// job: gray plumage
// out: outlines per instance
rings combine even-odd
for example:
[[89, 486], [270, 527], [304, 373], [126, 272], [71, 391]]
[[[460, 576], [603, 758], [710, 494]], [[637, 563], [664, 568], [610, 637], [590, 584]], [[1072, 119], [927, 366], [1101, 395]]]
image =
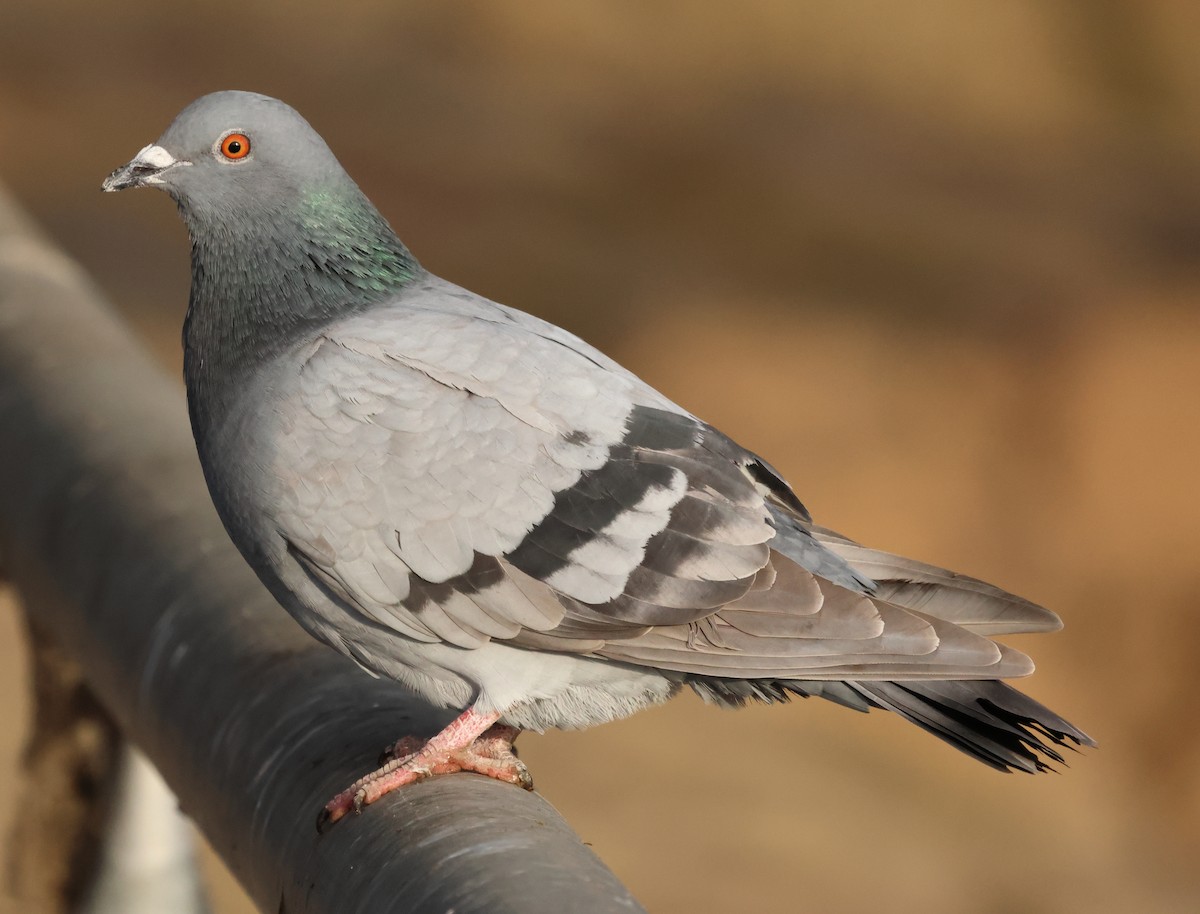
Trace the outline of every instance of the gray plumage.
[[[158, 142], [107, 181], [106, 189], [156, 183], [175, 197], [192, 237], [193, 286], [185, 333], [185, 371], [194, 435], [214, 502], [234, 542], [279, 601], [309, 632], [375, 674], [395, 678], [437, 705], [501, 712], [501, 721], [519, 728], [588, 727], [666, 699], [685, 684], [722, 705], [814, 694], [857, 709], [891, 709], [995, 767], [1035, 770], [1060, 757], [1053, 743], [1092, 744], [1086, 734], [997, 680], [1031, 673], [1029, 658], [992, 640], [993, 635], [1058, 629], [1055, 614], [983, 582], [864, 547], [814, 524], [790, 487], [770, 465], [676, 405], [577, 337], [530, 315], [494, 303], [425, 272], [303, 119], [280, 101], [247, 93], [223, 91], [187, 107]], [[220, 148], [232, 131], [248, 140], [249, 153], [232, 160]]]

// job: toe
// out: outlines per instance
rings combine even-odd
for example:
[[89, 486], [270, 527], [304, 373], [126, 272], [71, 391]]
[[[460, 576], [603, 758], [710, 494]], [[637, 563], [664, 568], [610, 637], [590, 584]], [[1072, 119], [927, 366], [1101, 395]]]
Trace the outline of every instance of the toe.
[[332, 799], [319, 811], [316, 821], [316, 827], [318, 834], [322, 834], [335, 823], [345, 816], [352, 807], [352, 799], [347, 790]]
[[526, 790], [530, 791], [534, 791], [534, 783], [531, 775], [525, 765], [518, 760], [517, 767], [519, 785]]

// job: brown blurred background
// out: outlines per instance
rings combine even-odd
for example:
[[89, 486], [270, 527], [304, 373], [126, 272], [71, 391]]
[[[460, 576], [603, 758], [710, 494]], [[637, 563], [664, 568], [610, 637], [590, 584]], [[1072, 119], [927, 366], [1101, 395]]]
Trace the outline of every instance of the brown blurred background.
[[[137, 325], [174, 374], [188, 283], [187, 238], [168, 200], [154, 193], [101, 197], [99, 180], [160, 132], [187, 101], [214, 88], [248, 88], [280, 96], [303, 111], [430, 270], [575, 330], [781, 468], [820, 520], [864, 541], [988, 578], [1060, 611], [1066, 632], [1022, 641], [1041, 667], [1025, 688], [1090, 731], [1103, 744], [1059, 776], [1000, 776], [882, 712], [865, 716], [813, 701], [727, 714], [690, 699], [590, 732], [525, 736], [521, 746], [542, 791], [653, 911], [1151, 912], [1200, 910], [1200, 708], [1192, 685], [1200, 636], [1200, 501], [1194, 476], [1200, 464], [1200, 5], [1182, 0], [835, 2], [405, 2], [285, 3], [14, 0], [0, 5], [0, 178]], [[20, 810], [9, 775], [28, 720], [26, 669], [12, 605], [2, 604], [0, 814]], [[251, 910], [213, 862], [213, 880], [221, 914]]]

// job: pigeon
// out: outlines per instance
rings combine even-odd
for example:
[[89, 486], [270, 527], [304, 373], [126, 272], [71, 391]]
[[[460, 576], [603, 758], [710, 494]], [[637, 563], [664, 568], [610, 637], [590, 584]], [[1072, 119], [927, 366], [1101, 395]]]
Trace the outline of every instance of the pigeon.
[[234, 544], [273, 595], [306, 631], [376, 676], [393, 679], [434, 706], [462, 713], [428, 741], [406, 736], [389, 749], [386, 764], [340, 792], [319, 812], [319, 829], [405, 785], [438, 774], [469, 770], [531, 789], [531, 778], [512, 748], [518, 732], [594, 726], [663, 702], [686, 687], [721, 707], [817, 696], [859, 711], [886, 708], [995, 769], [1038, 772], [1064, 761], [1061, 748], [1096, 745], [1084, 732], [1003, 681], [1032, 673], [1032, 661], [994, 636], [1060, 629], [1056, 614], [983, 581], [862, 545], [816, 523], [780, 472], [576, 336], [535, 316], [493, 302], [425, 271], [309, 124], [289, 105], [261, 94], [223, 90], [186, 106], [163, 134], [105, 180], [104, 191], [155, 186], [173, 197], [190, 234], [192, 281], [184, 332], [184, 370], [192, 431], [212, 500]]

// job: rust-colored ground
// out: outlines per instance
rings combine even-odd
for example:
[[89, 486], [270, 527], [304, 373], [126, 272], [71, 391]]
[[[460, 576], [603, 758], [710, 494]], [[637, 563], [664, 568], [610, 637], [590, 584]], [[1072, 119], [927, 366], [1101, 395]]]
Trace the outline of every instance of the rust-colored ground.
[[[820, 520], [857, 538], [994, 580], [1061, 612], [1067, 631], [1020, 642], [1040, 663], [1027, 689], [1089, 730], [1102, 744], [1059, 777], [998, 776], [885, 714], [858, 715], [813, 701], [725, 714], [689, 699], [589, 733], [524, 736], [520, 747], [542, 790], [653, 911], [1186, 912], [1200, 907], [1200, 711], [1191, 684], [1200, 637], [1200, 496], [1195, 478], [1200, 461], [1200, 62], [1200, 12], [1188, 3], [819, 3], [489, 4], [293, 4], [48, 3], [0, 6], [0, 176], [174, 366], [187, 285], [187, 242], [168, 201], [153, 194], [100, 197], [99, 179], [154, 137], [190, 98], [215, 88], [254, 88], [284, 97], [305, 112], [431, 270], [578, 331], [782, 469]], [[17, 809], [8, 776], [25, 722], [23, 657], [10, 605], [1, 603], [0, 815]], [[250, 910], [213, 864], [220, 914]]]

